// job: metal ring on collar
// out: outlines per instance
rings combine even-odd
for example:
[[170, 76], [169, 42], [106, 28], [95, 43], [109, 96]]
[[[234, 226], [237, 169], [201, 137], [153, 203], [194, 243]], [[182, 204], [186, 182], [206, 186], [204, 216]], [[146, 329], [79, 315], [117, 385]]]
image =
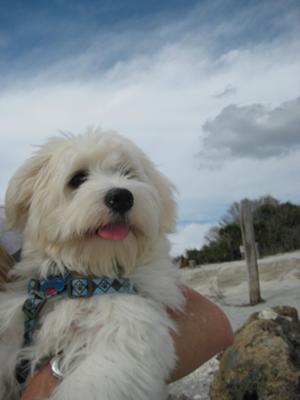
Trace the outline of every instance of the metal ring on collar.
[[61, 380], [64, 378], [64, 375], [60, 368], [61, 357], [57, 356], [56, 356], [50, 360], [50, 365], [52, 373], [55, 377]]

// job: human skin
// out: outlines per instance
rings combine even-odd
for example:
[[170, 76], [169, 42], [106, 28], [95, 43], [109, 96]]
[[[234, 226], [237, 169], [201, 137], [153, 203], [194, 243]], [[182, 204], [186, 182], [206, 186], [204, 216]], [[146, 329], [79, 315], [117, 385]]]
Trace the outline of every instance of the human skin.
[[[172, 332], [172, 336], [174, 341], [178, 361], [177, 366], [170, 376], [169, 383], [177, 380], [185, 376], [197, 368], [219, 352], [224, 350], [233, 343], [234, 336], [229, 322], [227, 318], [220, 308], [201, 295], [190, 288], [184, 287], [182, 290], [186, 299], [185, 309], [181, 311], [168, 310], [169, 314], [176, 323], [177, 327], [177, 332]], [[58, 379], [54, 377], [48, 365], [35, 375], [22, 394], [21, 400], [38, 400], [48, 398], [52, 392], [59, 383]]]

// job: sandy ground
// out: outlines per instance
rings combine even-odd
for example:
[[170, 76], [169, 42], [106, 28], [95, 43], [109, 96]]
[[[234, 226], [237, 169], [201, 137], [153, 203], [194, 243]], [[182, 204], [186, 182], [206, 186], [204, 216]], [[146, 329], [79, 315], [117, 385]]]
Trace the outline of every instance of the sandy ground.
[[[214, 264], [198, 267], [191, 269], [182, 270], [182, 279], [184, 283], [198, 291], [219, 305], [224, 311], [228, 317], [234, 330], [240, 327], [248, 318], [252, 313], [262, 309], [278, 305], [288, 305], [296, 307], [300, 316], [300, 251], [292, 252], [264, 258], [259, 260], [259, 269], [261, 292], [262, 297], [265, 302], [255, 306], [249, 306], [249, 296], [245, 261], [240, 261], [228, 263]], [[212, 359], [192, 374], [170, 386], [170, 392], [177, 395], [184, 394], [194, 400], [209, 400], [209, 387], [214, 371], [218, 368], [218, 363], [216, 359]]]

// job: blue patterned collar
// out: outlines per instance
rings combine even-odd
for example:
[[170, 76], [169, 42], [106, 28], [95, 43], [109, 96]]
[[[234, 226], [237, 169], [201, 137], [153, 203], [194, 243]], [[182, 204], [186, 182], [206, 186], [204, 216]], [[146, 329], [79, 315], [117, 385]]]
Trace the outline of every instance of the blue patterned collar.
[[116, 293], [137, 294], [137, 290], [133, 283], [127, 278], [109, 278], [105, 277], [101, 278], [81, 275], [73, 272], [69, 272], [64, 275], [52, 275], [45, 279], [30, 279], [28, 286], [28, 292], [29, 296], [26, 300], [23, 306], [23, 310], [25, 315], [25, 323], [24, 344], [29, 345], [32, 341], [34, 333], [37, 327], [39, 313], [48, 300], [58, 296], [62, 296], [72, 298], [86, 298], [95, 295], [111, 294]]

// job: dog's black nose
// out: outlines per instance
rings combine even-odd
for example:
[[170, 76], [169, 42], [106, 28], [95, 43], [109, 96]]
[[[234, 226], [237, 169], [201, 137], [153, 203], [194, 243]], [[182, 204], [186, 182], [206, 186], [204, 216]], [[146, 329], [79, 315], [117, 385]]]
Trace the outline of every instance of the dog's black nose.
[[104, 200], [106, 205], [112, 210], [115, 212], [121, 213], [121, 214], [126, 212], [130, 210], [132, 207], [134, 203], [134, 198], [132, 194], [129, 190], [121, 188], [114, 188], [110, 190], [109, 190], [106, 195]]

